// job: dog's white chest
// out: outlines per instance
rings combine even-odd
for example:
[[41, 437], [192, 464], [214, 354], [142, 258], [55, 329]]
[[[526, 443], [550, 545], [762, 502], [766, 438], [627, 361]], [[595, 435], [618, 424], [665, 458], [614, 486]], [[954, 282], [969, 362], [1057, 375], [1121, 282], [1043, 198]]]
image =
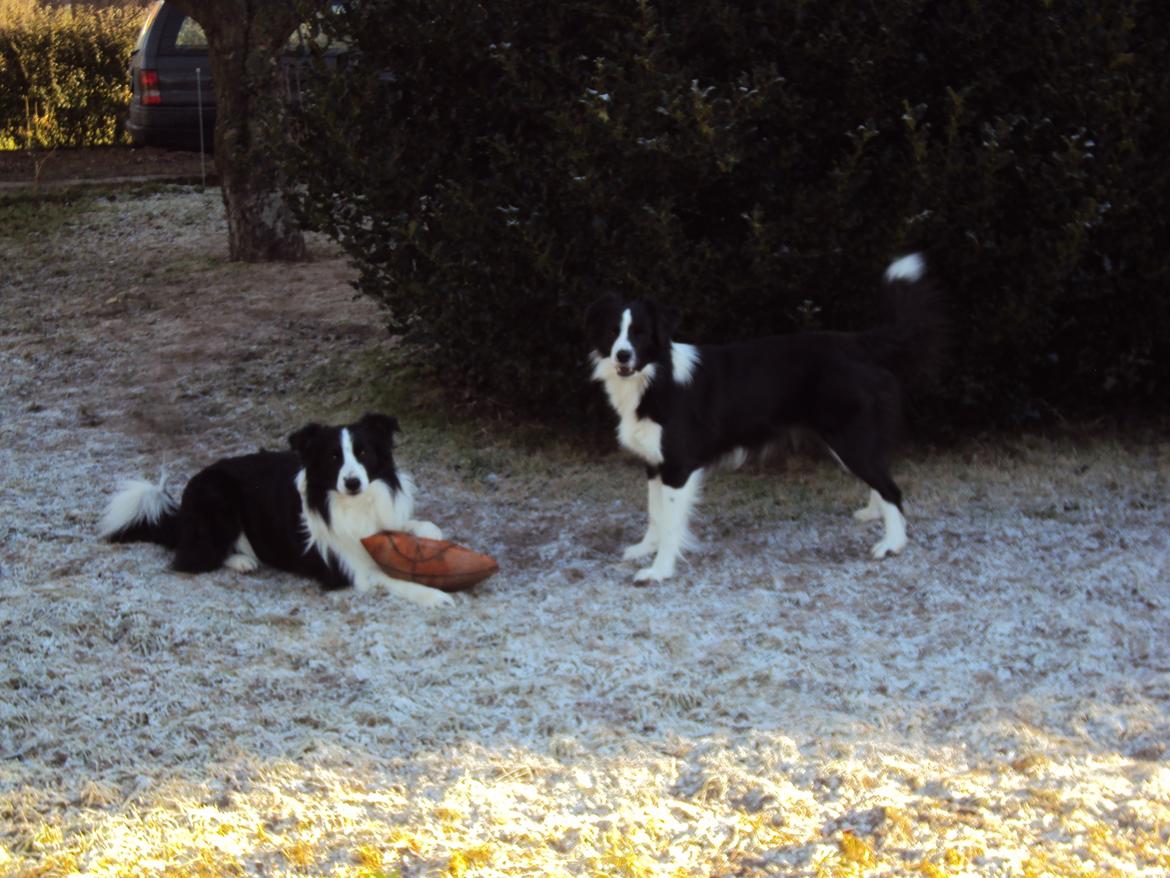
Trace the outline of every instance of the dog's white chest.
[[331, 523], [335, 531], [352, 538], [359, 539], [380, 531], [377, 503], [373, 491], [368, 490], [358, 497], [348, 497], [339, 494], [331, 495], [329, 502]]
[[649, 463], [656, 465], [663, 463], [662, 444], [662, 426], [651, 419], [638, 418], [634, 413], [622, 417], [618, 426], [618, 439], [621, 446], [631, 451]]
[[637, 416], [637, 409], [646, 390], [655, 375], [655, 366], [651, 364], [633, 378], [621, 378], [613, 370], [612, 362], [607, 359], [598, 361], [593, 378], [602, 381], [613, 409], [619, 416], [617, 435], [620, 446], [631, 451], [650, 464], [657, 465], [663, 462], [661, 425], [650, 419]]

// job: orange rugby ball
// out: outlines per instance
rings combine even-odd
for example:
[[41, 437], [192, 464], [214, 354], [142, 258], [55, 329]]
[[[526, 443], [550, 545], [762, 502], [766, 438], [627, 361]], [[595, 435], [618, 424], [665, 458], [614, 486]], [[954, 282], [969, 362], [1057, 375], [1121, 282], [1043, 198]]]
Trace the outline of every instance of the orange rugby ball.
[[361, 543], [382, 569], [392, 576], [449, 592], [456, 592], [469, 589], [499, 570], [498, 565], [493, 558], [446, 540], [433, 540], [398, 531], [383, 531], [362, 539]]

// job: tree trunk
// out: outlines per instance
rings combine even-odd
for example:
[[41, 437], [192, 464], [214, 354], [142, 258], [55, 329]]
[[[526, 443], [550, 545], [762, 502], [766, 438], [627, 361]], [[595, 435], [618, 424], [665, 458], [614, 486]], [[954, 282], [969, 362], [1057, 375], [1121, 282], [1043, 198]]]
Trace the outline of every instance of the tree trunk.
[[306, 254], [305, 241], [285, 198], [287, 183], [275, 160], [274, 150], [279, 148], [281, 133], [271, 129], [274, 107], [283, 97], [284, 80], [280, 59], [289, 36], [297, 26], [297, 4], [248, 0], [178, 0], [176, 5], [201, 24], [207, 36], [216, 103], [215, 154], [229, 229], [229, 257], [237, 261], [302, 260]]

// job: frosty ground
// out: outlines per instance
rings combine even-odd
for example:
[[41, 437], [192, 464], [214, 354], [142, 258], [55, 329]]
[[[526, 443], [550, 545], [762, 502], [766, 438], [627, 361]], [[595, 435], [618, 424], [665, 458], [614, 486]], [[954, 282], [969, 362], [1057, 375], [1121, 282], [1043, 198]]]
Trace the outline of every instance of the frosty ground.
[[955, 451], [912, 450], [896, 467], [907, 494], [911, 544], [900, 558], [873, 563], [866, 552], [879, 533], [849, 517], [866, 492], [829, 463], [807, 453], [710, 477], [695, 527], [702, 544], [673, 583], [635, 589], [620, 549], [640, 536], [644, 490], [640, 467], [622, 457], [567, 449], [530, 427], [519, 437], [495, 421], [460, 418], [426, 400], [399, 411], [407, 435], [399, 459], [420, 484], [419, 511], [461, 542], [497, 555], [502, 571], [449, 611], [424, 611], [379, 595], [322, 596], [312, 585], [268, 570], [189, 577], [170, 573], [161, 548], [105, 546], [93, 536], [100, 509], [119, 478], [168, 472], [179, 482], [218, 456], [275, 446], [307, 419], [342, 419], [415, 393], [374, 306], [349, 288], [350, 269], [319, 240], [307, 265], [228, 264], [219, 194], [178, 187], [0, 201], [0, 875], [747, 875], [1165, 875], [1170, 868], [1170, 444], [1147, 438], [974, 440]]

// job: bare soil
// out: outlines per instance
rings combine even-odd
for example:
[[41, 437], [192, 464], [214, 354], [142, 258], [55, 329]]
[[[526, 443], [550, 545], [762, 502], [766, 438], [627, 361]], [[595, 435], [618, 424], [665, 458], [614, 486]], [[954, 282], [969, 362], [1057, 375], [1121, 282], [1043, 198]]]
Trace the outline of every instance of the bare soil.
[[[112, 146], [86, 149], [58, 149], [50, 151], [0, 151], [0, 189], [12, 189], [32, 185], [38, 178], [41, 184], [55, 185], [116, 179], [125, 180], [165, 180], [194, 182], [201, 179], [200, 154], [194, 152], [148, 147]], [[209, 178], [215, 175], [214, 158], [208, 154], [205, 166]]]
[[[1060, 442], [1026, 436], [907, 456], [896, 468], [907, 492], [910, 546], [896, 559], [869, 561], [876, 530], [849, 517], [867, 493], [827, 461], [790, 453], [768, 467], [712, 474], [695, 525], [701, 545], [675, 582], [635, 589], [620, 549], [641, 537], [645, 486], [640, 467], [617, 454], [588, 456], [530, 430], [522, 442], [495, 423], [460, 421], [415, 382], [373, 304], [353, 294], [351, 270], [325, 241], [311, 240], [312, 262], [294, 265], [229, 264], [219, 192], [188, 187], [149, 187], [0, 201], [0, 875], [345, 876], [595, 875], [604, 876], [1165, 876], [1170, 866], [1170, 445], [1165, 440]], [[190, 577], [171, 572], [161, 548], [101, 544], [94, 525], [119, 478], [170, 473], [177, 485], [215, 457], [278, 445], [307, 419], [344, 419], [393, 401], [406, 429], [399, 461], [419, 482], [419, 511], [461, 542], [497, 556], [502, 571], [445, 611], [424, 611], [380, 595], [321, 595], [311, 584], [267, 570]]]

